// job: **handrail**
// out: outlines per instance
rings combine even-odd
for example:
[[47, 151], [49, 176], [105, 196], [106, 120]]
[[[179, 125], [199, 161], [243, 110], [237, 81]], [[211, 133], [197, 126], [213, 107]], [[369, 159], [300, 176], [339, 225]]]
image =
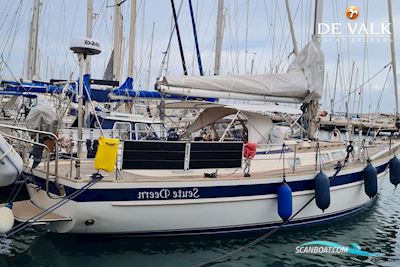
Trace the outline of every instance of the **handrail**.
[[[58, 168], [59, 156], [58, 151], [59, 153], [58, 136], [53, 133], [44, 131], [29, 129], [27, 128], [8, 125], [0, 124], [0, 128], [13, 129], [11, 130], [30, 132], [30, 133], [34, 133], [37, 135], [41, 135], [39, 134], [45, 135], [51, 138], [55, 141], [55, 165], [54, 169], [55, 181], [56, 186], [60, 191], [61, 193], [61, 187], [59, 183], [58, 182]], [[48, 188], [49, 179], [50, 175], [50, 152], [49, 148], [45, 145], [41, 143], [15, 136], [2, 133], [2, 135], [11, 139], [19, 140], [19, 141], [33, 144], [46, 148], [47, 153], [48, 157], [47, 159], [48, 163], [47, 162], [46, 179], [46, 192], [49, 197], [53, 198], [55, 197], [50, 196]], [[65, 197], [65, 191], [62, 197]]]
[[[46, 161], [46, 192], [49, 197], [55, 199], [56, 199], [59, 197], [56, 198], [50, 195], [49, 190], [50, 167], [50, 149], [44, 144], [37, 142], [10, 135], [3, 133], [1, 134], [6, 138], [17, 140], [28, 143], [34, 144], [42, 147], [45, 149], [46, 149], [47, 154]], [[55, 182], [56, 186], [60, 191], [61, 193], [61, 187], [58, 182], [57, 174], [55, 174]], [[65, 191], [64, 193], [60, 198], [64, 198], [66, 195]]]
[[58, 153], [55, 153], [55, 163], [56, 161], [55, 168], [55, 173], [57, 176], [58, 172], [58, 158], [59, 160], [58, 151], [59, 150], [58, 143], [58, 136], [53, 133], [44, 131], [29, 129], [24, 127], [20, 127], [8, 125], [0, 124], [0, 128], [6, 128], [15, 130], [22, 131], [39, 134], [46, 135], [54, 139], [55, 143], [55, 151]]
[[0, 128], [7, 128], [15, 130], [21, 130], [29, 132], [41, 134], [45, 134], [50, 136], [54, 138], [56, 140], [58, 140], [58, 136], [53, 133], [44, 131], [30, 129], [23, 127], [18, 127], [9, 125], [1, 124], [0, 123]]

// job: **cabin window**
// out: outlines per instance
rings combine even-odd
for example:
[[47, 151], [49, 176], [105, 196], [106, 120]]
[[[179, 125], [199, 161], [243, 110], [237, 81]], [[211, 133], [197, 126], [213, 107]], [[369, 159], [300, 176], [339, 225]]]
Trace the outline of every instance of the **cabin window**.
[[113, 126], [113, 135], [117, 135], [115, 136], [118, 137], [123, 140], [129, 140], [131, 135], [131, 124], [127, 122], [115, 122]]
[[136, 123], [135, 126], [135, 130], [137, 138], [137, 140], [159, 140], [159, 139], [161, 132], [161, 124], [152, 124], [140, 123]]
[[146, 140], [149, 130], [147, 124], [143, 123], [136, 123], [135, 125], [135, 129], [137, 140]]

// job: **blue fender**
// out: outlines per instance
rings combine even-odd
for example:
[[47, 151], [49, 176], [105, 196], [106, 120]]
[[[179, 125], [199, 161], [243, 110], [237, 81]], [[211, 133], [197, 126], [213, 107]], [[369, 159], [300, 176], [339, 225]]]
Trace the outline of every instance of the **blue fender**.
[[362, 173], [362, 177], [364, 180], [365, 193], [371, 198], [375, 197], [377, 193], [378, 189], [377, 180], [377, 172], [375, 167], [370, 163], [368, 163], [368, 164], [365, 168]]
[[286, 221], [291, 217], [292, 213], [292, 191], [288, 184], [284, 181], [278, 188], [278, 194], [277, 192], [278, 198], [278, 213], [280, 217], [281, 217], [283, 221]]
[[393, 157], [389, 162], [389, 167], [390, 181], [396, 188], [400, 181], [400, 161], [397, 157]]
[[328, 177], [325, 173], [321, 172], [320, 173], [316, 175], [314, 180], [315, 190], [315, 195], [316, 205], [323, 211], [329, 207], [330, 205], [330, 181]]

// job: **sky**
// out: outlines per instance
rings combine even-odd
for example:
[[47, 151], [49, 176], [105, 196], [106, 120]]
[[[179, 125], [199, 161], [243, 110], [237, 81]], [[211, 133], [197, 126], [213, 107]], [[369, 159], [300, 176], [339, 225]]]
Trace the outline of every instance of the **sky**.
[[[221, 74], [261, 74], [273, 72], [284, 73], [294, 57], [292, 53], [293, 48], [284, 0], [225, 0], [225, 16]], [[365, 34], [354, 38], [345, 29], [338, 39], [322, 36], [321, 46], [325, 56], [326, 88], [321, 101], [322, 109], [331, 109], [330, 103], [336, 83], [335, 110], [344, 110], [347, 93], [351, 90], [350, 110], [355, 112], [361, 109], [360, 96], [358, 87], [363, 84], [362, 89], [363, 94], [362, 108], [363, 112], [384, 112], [393, 113], [395, 108], [393, 84], [393, 76], [385, 66], [391, 62], [390, 45], [388, 36], [377, 38], [373, 35], [368, 35], [369, 42], [365, 43]], [[41, 80], [55, 79], [78, 78], [78, 73], [76, 57], [69, 49], [71, 38], [86, 36], [86, 0], [41, 0], [41, 8], [39, 24], [39, 76]], [[135, 88], [146, 90], [152, 89], [157, 77], [161, 75], [183, 75], [176, 34], [172, 36], [167, 71], [165, 66], [161, 69], [164, 53], [167, 48], [172, 26], [172, 12], [170, 0], [137, 0], [135, 67]], [[25, 78], [26, 60], [31, 16], [34, 0], [0, 0], [1, 5], [0, 16], [0, 79], [16, 79]], [[348, 23], [355, 27], [364, 23], [368, 26], [377, 25], [388, 22], [387, 0], [324, 0], [322, 22], [328, 25], [332, 23], [341, 23], [345, 27]], [[214, 75], [214, 56], [217, 13], [217, 0], [192, 0], [193, 4], [203, 66], [205, 75]], [[102, 47], [102, 53], [92, 57], [92, 77], [101, 79], [113, 48], [113, 38], [114, 0], [94, 0], [94, 16], [93, 37], [99, 40]], [[314, 20], [314, 0], [289, 0], [294, 24], [295, 36], [300, 50], [311, 38]], [[194, 43], [188, 0], [174, 0], [177, 11], [181, 7], [178, 19], [186, 63], [190, 75], [199, 75]], [[122, 81], [127, 77], [127, 67], [130, 9], [131, 0], [127, 0], [121, 4], [123, 17]], [[393, 1], [394, 31], [396, 49], [400, 47], [400, 1]], [[349, 21], [345, 15], [345, 8], [352, 5], [359, 7], [360, 15], [356, 21]], [[338, 53], [340, 58], [339, 71], [336, 79], [336, 72]], [[154, 29], [153, 42], [151, 42], [153, 25]]]

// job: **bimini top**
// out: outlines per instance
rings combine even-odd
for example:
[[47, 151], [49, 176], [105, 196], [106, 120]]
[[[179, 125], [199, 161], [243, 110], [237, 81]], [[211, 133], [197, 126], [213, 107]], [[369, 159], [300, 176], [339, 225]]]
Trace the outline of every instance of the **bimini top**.
[[273, 131], [272, 114], [277, 113], [298, 116], [302, 114], [301, 110], [290, 107], [276, 105], [244, 104], [227, 104], [196, 101], [187, 101], [183, 102], [179, 102], [167, 103], [165, 106], [166, 109], [192, 109], [197, 108], [202, 110], [196, 119], [187, 127], [183, 133], [184, 136], [190, 135], [195, 132], [208, 126], [227, 116], [234, 115], [238, 116], [240, 114], [244, 115], [249, 123], [247, 126], [249, 141], [257, 143], [264, 142], [271, 139], [271, 135]]
[[161, 77], [157, 84], [157, 90], [167, 94], [203, 97], [210, 97], [232, 99], [267, 101], [293, 103], [302, 103], [321, 99], [324, 76], [324, 56], [317, 41], [310, 41], [305, 47], [296, 57], [290, 65], [286, 73], [278, 74], [246, 75], [197, 76]]

